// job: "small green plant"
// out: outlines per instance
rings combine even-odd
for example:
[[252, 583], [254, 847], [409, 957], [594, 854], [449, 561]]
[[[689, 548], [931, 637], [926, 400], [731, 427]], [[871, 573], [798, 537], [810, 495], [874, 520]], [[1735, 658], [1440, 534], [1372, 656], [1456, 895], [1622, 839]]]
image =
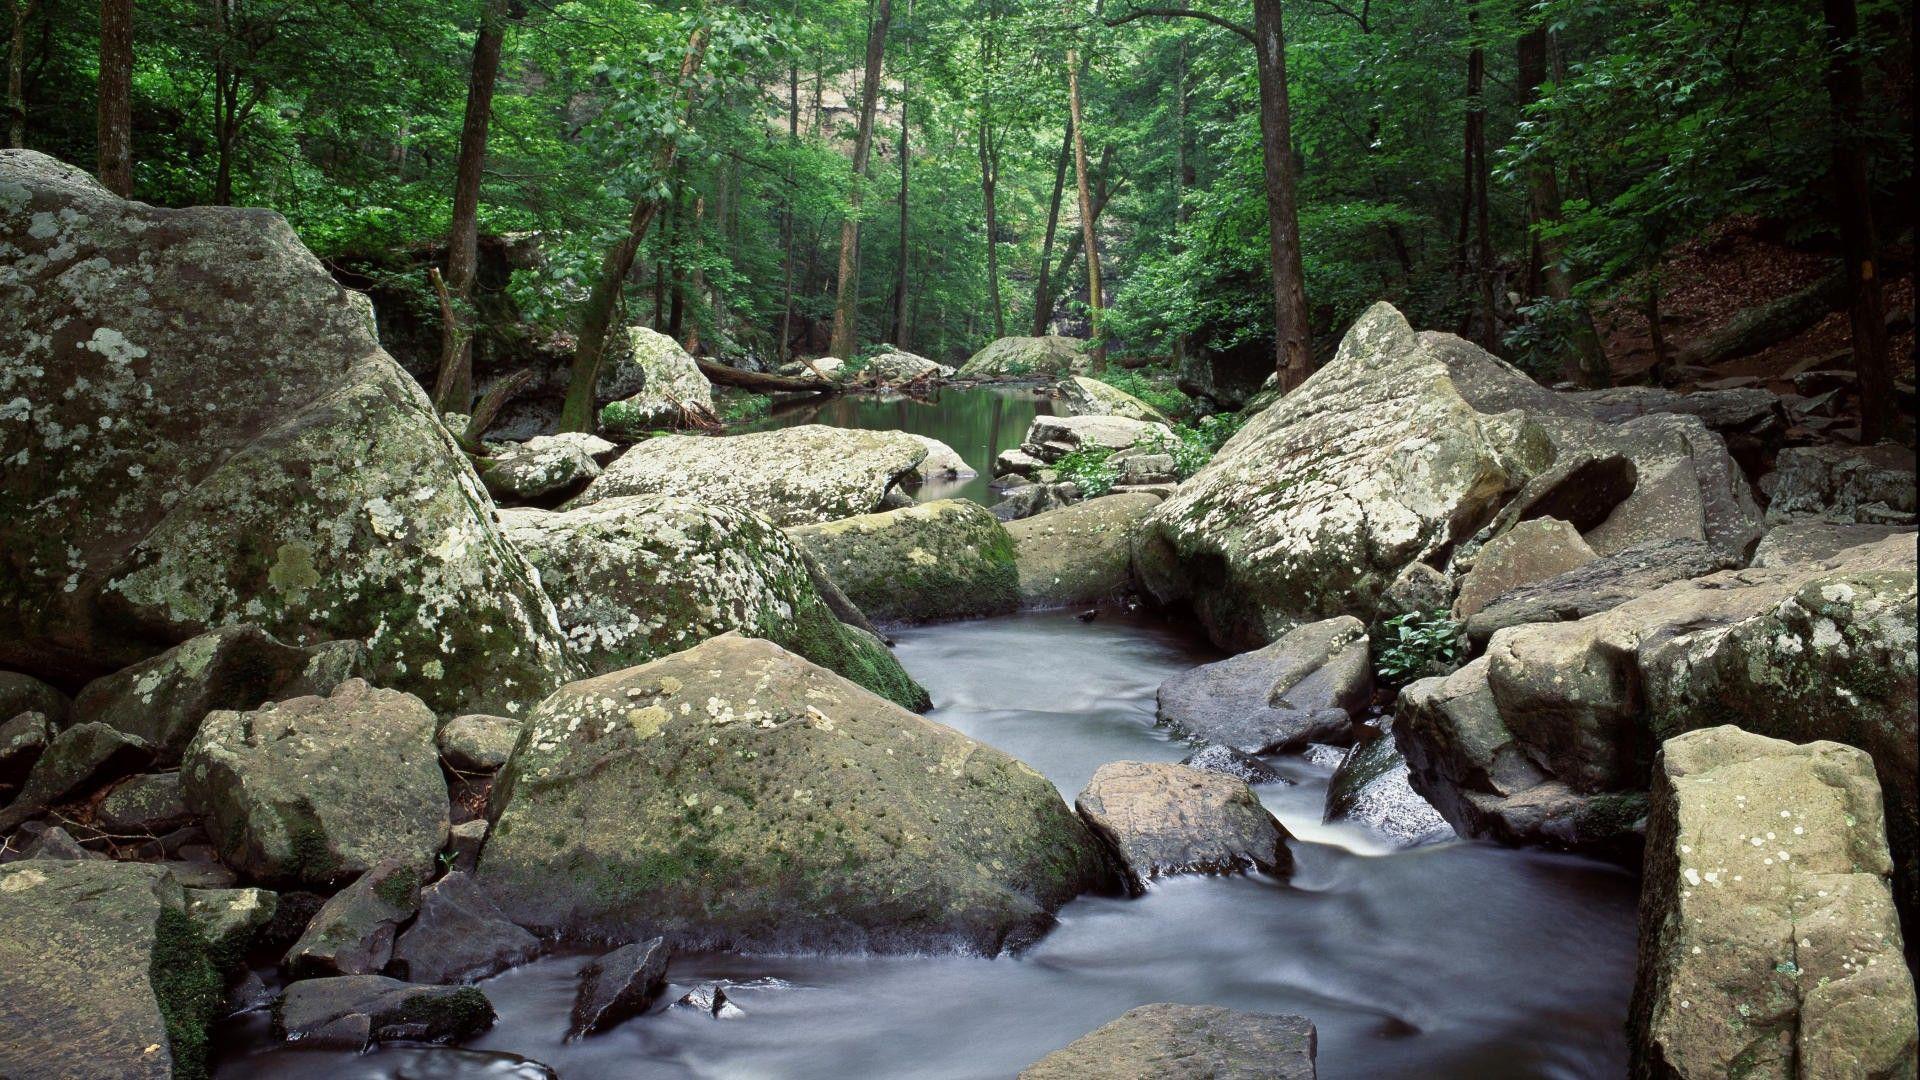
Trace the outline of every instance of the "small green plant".
[[1155, 378], [1136, 370], [1117, 368], [1097, 374], [1097, 379], [1138, 399], [1169, 416], [1187, 411], [1193, 403], [1185, 394], [1171, 385], [1171, 380], [1166, 377]]
[[1113, 451], [1105, 447], [1093, 446], [1072, 450], [1052, 466], [1062, 480], [1074, 483], [1083, 498], [1093, 498], [1110, 493], [1119, 476], [1120, 469], [1110, 461]]
[[728, 397], [720, 408], [720, 417], [724, 423], [731, 424], [740, 423], [764, 417], [769, 413], [771, 400], [768, 396], [754, 393], [743, 393]]
[[1398, 687], [1420, 678], [1447, 674], [1457, 669], [1469, 651], [1463, 625], [1453, 620], [1445, 609], [1411, 612], [1386, 620], [1376, 658], [1376, 678], [1384, 685]]
[[1245, 424], [1247, 417], [1237, 413], [1218, 413], [1199, 419], [1194, 425], [1172, 424], [1172, 438], [1154, 436], [1146, 444], [1154, 452], [1167, 454], [1173, 458], [1176, 475], [1183, 480], [1192, 476], [1210, 462], [1221, 446]]

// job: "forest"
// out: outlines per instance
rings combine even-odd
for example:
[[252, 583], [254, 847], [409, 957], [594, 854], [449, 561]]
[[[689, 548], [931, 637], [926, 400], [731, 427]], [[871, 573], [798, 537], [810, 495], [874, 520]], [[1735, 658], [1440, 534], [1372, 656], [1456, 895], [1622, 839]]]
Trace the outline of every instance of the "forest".
[[1920, 490], [1916, 483], [1913, 5], [1859, 0], [0, 0], [7, 55], [0, 138], [0, 1080], [848, 1080], [1912, 1080], [1920, 1071]]

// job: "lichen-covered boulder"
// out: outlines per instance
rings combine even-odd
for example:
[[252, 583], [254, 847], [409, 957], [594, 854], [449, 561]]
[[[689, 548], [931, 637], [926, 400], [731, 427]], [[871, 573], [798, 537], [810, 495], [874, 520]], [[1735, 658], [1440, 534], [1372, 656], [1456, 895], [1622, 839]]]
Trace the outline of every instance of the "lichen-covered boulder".
[[478, 462], [479, 473], [489, 492], [503, 501], [518, 503], [560, 498], [583, 487], [601, 472], [599, 447], [615, 451], [616, 445], [585, 433], [565, 433], [560, 435], [536, 436], [523, 442], [490, 443], [488, 456]]
[[1774, 471], [1761, 479], [1761, 487], [1770, 495], [1767, 520], [1776, 525], [1801, 518], [1870, 524], [1913, 524], [1916, 519], [1916, 470], [1914, 450], [1889, 441], [1872, 447], [1821, 446], [1792, 447], [1779, 452]]
[[1059, 377], [1085, 372], [1091, 364], [1084, 340], [1055, 335], [1038, 337], [1011, 336], [998, 339], [975, 353], [956, 373], [959, 379], [984, 380]]
[[1754, 550], [1750, 566], [1765, 568], [1784, 567], [1830, 560], [1851, 548], [1876, 543], [1890, 536], [1915, 533], [1915, 527], [1910, 525], [1880, 525], [1804, 520], [1800, 520], [1772, 527]]
[[37, 712], [57, 725], [66, 721], [70, 705], [68, 697], [57, 689], [32, 676], [10, 671], [0, 671], [0, 717], [10, 718], [25, 712]]
[[1234, 873], [1249, 869], [1282, 874], [1291, 868], [1291, 855], [1285, 845], [1288, 833], [1262, 804], [1244, 779], [1178, 764], [1119, 761], [1101, 765], [1077, 799], [1075, 809], [1127, 869], [1137, 890], [1152, 878], [1189, 873]]
[[1873, 763], [1855, 748], [1823, 740], [1799, 745], [1723, 726], [1690, 732], [1666, 741], [1654, 779], [1640, 920], [1639, 968], [1631, 1016], [1633, 1076], [1647, 1078], [1718, 1077], [1816, 1078], [1913, 1076], [1916, 1052], [1916, 996], [1888, 883], [1891, 867]]
[[257, 881], [326, 887], [350, 880], [389, 856], [422, 868], [430, 866], [446, 840], [450, 807], [435, 745], [436, 718], [415, 696], [373, 688], [357, 678], [344, 683], [328, 697], [300, 697], [249, 712], [217, 711], [209, 715], [183, 758], [183, 791], [189, 806], [199, 814], [224, 862]]
[[102, 860], [69, 861], [31, 860], [0, 866], [0, 1075], [11, 1077], [60, 1077], [78, 1080], [160, 1080], [207, 1075], [207, 1030], [221, 1003], [221, 981], [187, 912], [184, 891], [163, 868]]
[[1131, 551], [1134, 533], [1161, 499], [1147, 493], [1122, 493], [1098, 498], [1014, 520], [1006, 528], [1012, 538], [1021, 606], [1041, 608], [1075, 605], [1116, 598], [1132, 588]]
[[1738, 564], [1705, 542], [1697, 539], [1665, 539], [1593, 560], [1555, 576], [1504, 591], [1466, 618], [1468, 639], [1480, 647], [1500, 628], [1534, 623], [1576, 620], [1611, 609], [1666, 585], [1711, 574]]
[[1493, 600], [1511, 590], [1547, 580], [1590, 563], [1598, 557], [1570, 524], [1555, 518], [1541, 517], [1518, 523], [1483, 546], [1475, 556], [1471, 569], [1463, 576], [1453, 607], [1455, 618], [1466, 619], [1486, 608]]
[[1241, 1012], [1217, 1006], [1152, 1004], [1137, 1007], [1023, 1070], [1019, 1080], [1311, 1080], [1315, 1077], [1316, 1033], [1313, 1023], [1301, 1017]]
[[663, 436], [635, 445], [613, 463], [566, 507], [576, 508], [614, 497], [639, 494], [672, 495], [759, 513], [782, 527], [837, 519], [880, 509], [887, 492], [914, 471], [928, 453], [923, 445], [901, 432], [849, 430], [816, 425], [720, 437]]
[[1164, 681], [1157, 692], [1158, 721], [1187, 734], [1249, 753], [1269, 753], [1313, 742], [1351, 742], [1351, 713], [1367, 704], [1373, 689], [1366, 628], [1353, 617], [1340, 617], [1296, 628], [1269, 646], [1193, 669]]
[[1013, 542], [1006, 528], [984, 506], [968, 500], [952, 499], [788, 529], [789, 538], [810, 552], [836, 584], [868, 617], [881, 622], [928, 622], [1000, 614], [1016, 609], [1019, 599]]
[[1104, 878], [1099, 846], [1046, 779], [1013, 758], [895, 705], [766, 641], [726, 635], [653, 663], [568, 685], [543, 702], [493, 791], [494, 825], [476, 875], [510, 919], [543, 935], [599, 940], [664, 936], [677, 947], [890, 952], [961, 949], [988, 955], [1031, 943], [1049, 926], [1056, 907]]
[[116, 785], [97, 805], [95, 823], [109, 832], [125, 835], [148, 834], [158, 836], [188, 823], [192, 818], [192, 813], [185, 803], [178, 772], [137, 774]]
[[523, 720], [479, 714], [465, 714], [451, 719], [440, 727], [436, 740], [443, 760], [454, 770], [472, 773], [485, 773], [494, 771], [504, 764], [518, 738], [523, 726]]
[[1326, 822], [1349, 821], [1364, 825], [1399, 846], [1410, 847], [1453, 839], [1456, 832], [1432, 805], [1411, 788], [1409, 766], [1388, 731], [1350, 748], [1330, 779], [1323, 817]]
[[669, 336], [644, 326], [631, 326], [615, 334], [609, 354], [609, 366], [600, 379], [599, 396], [618, 398], [600, 409], [600, 428], [613, 438], [630, 441], [651, 430], [689, 426], [694, 421], [714, 418], [712, 387], [691, 355]]
[[14, 295], [17, 316], [0, 321], [1, 387], [0, 452], [14, 476], [0, 502], [0, 663], [61, 680], [89, 679], [146, 659], [159, 649], [220, 625], [254, 622], [290, 645], [345, 638], [367, 642], [372, 668], [384, 682], [417, 691], [437, 705], [504, 708], [537, 698], [569, 675], [553, 611], [526, 564], [492, 525], [487, 494], [420, 387], [379, 347], [367, 298], [338, 286], [277, 213], [222, 207], [167, 209], [116, 198], [83, 173], [36, 152], [0, 150], [0, 283]]
[[1163, 423], [1107, 414], [1095, 415], [1037, 415], [1031, 422], [1020, 449], [1043, 463], [1052, 463], [1077, 450], [1127, 451], [1141, 445], [1171, 440], [1171, 430]]
[[1070, 415], [1114, 415], [1144, 421], [1166, 424], [1170, 422], [1164, 413], [1141, 399], [1105, 382], [1089, 377], [1076, 375], [1059, 382], [1053, 387]]
[[897, 350], [879, 353], [871, 358], [861, 370], [859, 376], [860, 382], [882, 387], [929, 384], [954, 372], [931, 360], [918, 355]]
[[838, 620], [816, 587], [800, 549], [768, 519], [751, 511], [677, 497], [640, 495], [612, 498], [565, 511], [503, 510], [500, 517], [507, 532], [540, 570], [541, 582], [553, 598], [578, 661], [588, 672], [602, 672], [652, 661], [719, 634], [735, 630], [776, 642], [909, 708], [925, 707], [927, 695], [880, 643]]

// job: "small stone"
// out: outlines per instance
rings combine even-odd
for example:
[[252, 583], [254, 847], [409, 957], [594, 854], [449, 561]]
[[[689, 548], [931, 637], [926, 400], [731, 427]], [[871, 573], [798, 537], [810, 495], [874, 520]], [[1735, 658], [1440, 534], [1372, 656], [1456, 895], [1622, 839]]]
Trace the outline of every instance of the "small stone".
[[624, 946], [593, 960], [581, 971], [568, 1038], [574, 1039], [603, 1030], [645, 1011], [664, 989], [669, 952], [662, 937]]
[[1288, 785], [1293, 783], [1271, 766], [1257, 757], [1229, 747], [1211, 744], [1193, 752], [1183, 759], [1181, 764], [1200, 770], [1219, 773], [1236, 778], [1250, 785], [1269, 783]]
[[509, 718], [477, 714], [466, 714], [452, 718], [439, 728], [437, 741], [442, 758], [456, 771], [475, 773], [492, 773], [504, 764], [521, 732], [521, 721]]

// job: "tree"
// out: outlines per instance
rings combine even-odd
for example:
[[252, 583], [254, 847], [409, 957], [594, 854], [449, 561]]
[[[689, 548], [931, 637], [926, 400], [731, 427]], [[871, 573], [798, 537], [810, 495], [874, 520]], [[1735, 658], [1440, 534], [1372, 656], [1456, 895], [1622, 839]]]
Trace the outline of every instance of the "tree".
[[998, 255], [999, 247], [999, 222], [997, 200], [1000, 165], [999, 141], [996, 132], [992, 89], [995, 71], [994, 48], [998, 27], [998, 3], [990, 0], [986, 23], [980, 37], [980, 104], [976, 122], [976, 138], [982, 188], [988, 292], [995, 338], [1005, 336], [1004, 309], [1001, 297]]
[[[897, 155], [900, 178], [898, 198], [898, 226], [895, 290], [893, 300], [893, 321], [890, 337], [896, 347], [906, 350], [909, 346], [908, 312], [910, 209], [909, 199], [911, 163], [909, 145], [909, 120], [910, 72], [903, 70], [901, 75], [900, 116]], [[909, 0], [903, 32], [910, 33], [913, 20], [914, 0]]]
[[1862, 402], [1862, 437], [1870, 444], [1895, 434], [1894, 389], [1888, 349], [1883, 292], [1877, 265], [1877, 246], [1867, 159], [1861, 144], [1863, 84], [1860, 68], [1857, 14], [1853, 0], [1824, 0], [1823, 8], [1828, 59], [1826, 81], [1833, 117], [1831, 181], [1847, 282], [1853, 356]]
[[104, 187], [123, 197], [130, 197], [133, 188], [131, 95], [133, 62], [133, 0], [101, 0], [97, 137], [98, 141], [98, 175]]
[[35, 11], [38, 0], [13, 0], [9, 3], [11, 28], [8, 53], [6, 98], [7, 124], [7, 147], [22, 149], [25, 145], [25, 126], [27, 111], [24, 93], [24, 78], [27, 26]]
[[857, 322], [860, 213], [871, 144], [891, 0], [877, 0], [868, 32], [859, 119], [852, 159], [852, 182], [848, 191], [848, 211], [842, 225], [831, 348], [836, 356], [851, 357], [857, 349]]
[[1092, 191], [1089, 177], [1080, 89], [1080, 63], [1077, 49], [1069, 48], [1067, 56], [1070, 104], [1079, 213], [1081, 218], [1083, 245], [1086, 254], [1091, 336], [1093, 340], [1092, 365], [1096, 373], [1106, 368], [1107, 354], [1102, 317], [1105, 306], [1100, 273], [1100, 265]]

